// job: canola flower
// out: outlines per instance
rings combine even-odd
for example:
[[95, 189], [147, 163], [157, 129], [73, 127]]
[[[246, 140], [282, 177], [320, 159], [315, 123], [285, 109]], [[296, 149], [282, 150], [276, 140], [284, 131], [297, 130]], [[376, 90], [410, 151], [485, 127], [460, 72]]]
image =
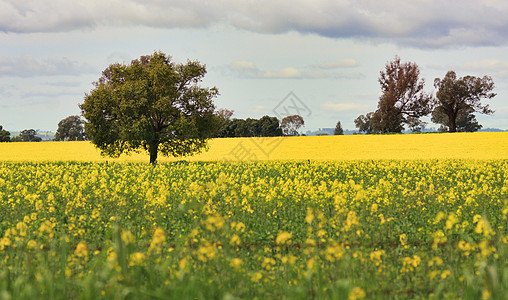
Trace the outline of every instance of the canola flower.
[[331, 299], [422, 298], [500, 298], [508, 293], [508, 287], [503, 277], [508, 261], [508, 160], [393, 160], [257, 162], [163, 163], [153, 167], [143, 163], [57, 162], [0, 162], [0, 294], [8, 298], [112, 298], [127, 294], [135, 298], [280, 298], [308, 299], [309, 295]]

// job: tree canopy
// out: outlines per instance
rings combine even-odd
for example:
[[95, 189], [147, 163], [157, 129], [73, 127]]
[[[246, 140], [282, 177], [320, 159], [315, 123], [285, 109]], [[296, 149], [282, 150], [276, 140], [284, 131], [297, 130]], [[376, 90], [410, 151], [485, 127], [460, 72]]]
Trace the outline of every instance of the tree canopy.
[[384, 70], [380, 71], [380, 76], [378, 80], [381, 86], [382, 94], [378, 103], [378, 109], [374, 112], [359, 116], [355, 121], [356, 126], [360, 132], [373, 133], [401, 133], [407, 125], [414, 132], [421, 131], [425, 123], [419, 118], [429, 115], [432, 111], [433, 106], [432, 95], [427, 93], [423, 90], [425, 81], [420, 75], [420, 71], [417, 63], [407, 62], [402, 63], [397, 55], [394, 59], [386, 64]]
[[439, 90], [436, 92], [435, 109], [437, 115], [447, 115], [447, 126], [450, 132], [455, 132], [461, 129], [457, 125], [459, 117], [469, 118], [471, 122], [474, 117], [473, 113], [476, 112], [484, 114], [491, 114], [493, 113], [488, 104], [484, 106], [481, 102], [482, 99], [491, 99], [497, 95], [491, 92], [494, 88], [494, 83], [491, 77], [487, 76], [481, 78], [473, 76], [468, 76], [457, 78], [455, 71], [449, 71], [443, 79], [436, 78], [434, 82], [434, 87]]
[[6, 130], [4, 130], [2, 125], [0, 125], [0, 142], [9, 142], [10, 140], [10, 132]]
[[246, 119], [229, 119], [231, 115], [226, 119], [222, 118], [223, 122], [217, 134], [217, 137], [263, 137], [280, 136], [282, 135], [282, 131], [279, 124], [279, 120], [275, 117], [271, 117], [266, 115], [259, 119], [248, 118]]
[[304, 118], [299, 115], [291, 115], [282, 119], [281, 124], [281, 128], [283, 132], [284, 135], [291, 136], [296, 136], [299, 134], [298, 129], [302, 127], [304, 124]]
[[20, 135], [14, 138], [13, 141], [30, 142], [38, 142], [42, 141], [42, 138], [37, 136], [37, 131], [34, 129], [26, 129], [22, 131], [21, 131]]
[[80, 105], [83, 115], [86, 119], [85, 130], [90, 139], [105, 155], [117, 157], [123, 153], [145, 150], [150, 153], [150, 163], [155, 163], [159, 152], [164, 155], [177, 157], [191, 155], [202, 151], [206, 146], [206, 141], [214, 132], [216, 124], [213, 99], [218, 95], [217, 87], [205, 88], [198, 85], [206, 74], [206, 68], [197, 61], [188, 61], [185, 65], [172, 62], [171, 57], [161, 52], [155, 52], [151, 55], [143, 56], [127, 65], [116, 63], [106, 68], [90, 93], [85, 96], [84, 103]]
[[58, 124], [58, 128], [55, 136], [55, 140], [60, 141], [81, 141], [85, 139], [85, 134], [84, 130], [83, 123], [80, 116], [74, 115], [61, 120]]
[[424, 91], [424, 79], [420, 79], [420, 72], [417, 64], [410, 62], [402, 62], [397, 55], [394, 60], [389, 62], [385, 66], [385, 70], [380, 71], [380, 76], [378, 80], [381, 86], [382, 94], [379, 101], [377, 113], [379, 116], [379, 131], [383, 133], [396, 132], [402, 132], [405, 123], [414, 131], [418, 131], [425, 124], [419, 119], [431, 113], [432, 109], [432, 96]]

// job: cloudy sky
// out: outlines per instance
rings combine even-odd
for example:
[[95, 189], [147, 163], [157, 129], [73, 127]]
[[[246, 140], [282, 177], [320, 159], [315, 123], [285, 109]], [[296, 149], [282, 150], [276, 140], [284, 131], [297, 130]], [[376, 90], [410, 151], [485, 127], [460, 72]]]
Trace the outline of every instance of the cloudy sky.
[[403, 60], [418, 63], [428, 92], [434, 91], [433, 82], [436, 77], [442, 78], [448, 70], [455, 70], [459, 76], [491, 76], [495, 83], [497, 96], [488, 102], [495, 111], [494, 116], [477, 116], [483, 127], [508, 128], [508, 0], [388, 0], [218, 0], [214, 1], [192, 0], [0, 0], [0, 126], [13, 131], [31, 128], [55, 131], [60, 120], [70, 115], [81, 114], [78, 105], [105, 68], [113, 62], [128, 63], [139, 56], [161, 51], [171, 55], [176, 62], [196, 59], [207, 66], [208, 73], [202, 85], [218, 87], [221, 95], [216, 99], [216, 107], [232, 109], [238, 118], [282, 115], [281, 107], [291, 110], [294, 103], [307, 110], [303, 113], [307, 130], [334, 126], [339, 119], [345, 128], [354, 129], [353, 119], [375, 109], [381, 92], [377, 79], [385, 64], [397, 55]]

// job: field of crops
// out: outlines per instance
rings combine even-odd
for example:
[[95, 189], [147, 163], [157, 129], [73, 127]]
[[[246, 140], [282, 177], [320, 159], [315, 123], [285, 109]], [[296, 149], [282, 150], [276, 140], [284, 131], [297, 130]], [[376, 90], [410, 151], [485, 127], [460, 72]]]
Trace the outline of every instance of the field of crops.
[[[508, 292], [508, 154], [502, 150], [506, 142], [492, 142], [490, 155], [497, 153], [496, 157], [482, 160], [430, 158], [417, 160], [371, 159], [312, 160], [177, 162], [163, 162], [152, 168], [147, 162], [53, 161], [0, 161], [0, 299], [56, 299], [60, 298], [107, 299], [280, 299], [361, 299], [429, 299], [506, 299]], [[466, 143], [461, 147], [474, 149], [474, 145]], [[380, 149], [388, 146], [378, 141]], [[281, 143], [279, 151], [286, 151]]]
[[[194, 156], [181, 158], [169, 158], [160, 156], [157, 161], [164, 162], [178, 161], [184, 159], [188, 161], [225, 161], [310, 160], [374, 160], [397, 159], [411, 160], [432, 159], [508, 159], [508, 132], [478, 132], [474, 133], [436, 134], [357, 135], [341, 136], [309, 136], [287, 137], [211, 139], [208, 150]], [[0, 161], [31, 161], [35, 162], [48, 161], [123, 162], [149, 162], [148, 153], [135, 153], [131, 155], [124, 155], [117, 159], [113, 159], [100, 156], [100, 152], [89, 142], [46, 142], [42, 143], [0, 143]]]

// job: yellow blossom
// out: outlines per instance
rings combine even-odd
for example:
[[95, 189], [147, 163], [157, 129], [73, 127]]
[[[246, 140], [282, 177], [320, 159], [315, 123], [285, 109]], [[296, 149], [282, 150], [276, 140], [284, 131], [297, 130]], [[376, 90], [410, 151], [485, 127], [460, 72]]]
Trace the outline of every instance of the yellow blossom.
[[239, 269], [240, 267], [243, 263], [241, 259], [237, 258], [232, 258], [230, 262], [230, 266], [234, 268], [235, 269]]
[[456, 216], [452, 211], [448, 217], [445, 224], [445, 228], [448, 230], [452, 229], [453, 226], [459, 221], [456, 217]]
[[437, 224], [438, 223], [445, 218], [446, 218], [446, 214], [445, 213], [440, 211], [440, 213], [439, 211], [434, 221], [434, 224]]
[[428, 263], [429, 268], [431, 266], [437, 265], [435, 266], [441, 266], [443, 265], [443, 261], [440, 257], [434, 256]]
[[414, 257], [404, 257], [402, 261], [403, 262], [403, 266], [401, 270], [402, 273], [406, 273], [410, 272], [414, 270], [418, 267], [421, 262], [421, 258], [419, 256], [415, 255], [412, 256]]
[[145, 258], [145, 254], [144, 254], [140, 252], [134, 252], [136, 253], [132, 253], [129, 257], [129, 266], [139, 266], [144, 265]]
[[230, 240], [229, 244], [232, 246], [238, 246], [240, 243], [240, 238], [237, 234], [233, 234]]
[[442, 272], [440, 276], [441, 276], [441, 279], [444, 279], [451, 275], [451, 272], [448, 270], [446, 270]]
[[349, 211], [346, 219], [346, 223], [344, 227], [346, 231], [349, 231], [353, 225], [358, 225], [358, 219], [356, 214], [355, 211]]
[[251, 276], [251, 281], [255, 282], [259, 282], [263, 276], [262, 275], [260, 272], [255, 272], [257, 273], [253, 273], [255, 274]]
[[289, 244], [287, 245], [291, 244], [291, 242], [292, 234], [287, 232], [280, 232], [277, 237], [276, 239], [276, 243], [279, 245], [284, 245]]
[[159, 252], [162, 245], [166, 240], [166, 235], [163, 229], [159, 227], [155, 229], [149, 248], [149, 250], [153, 250], [155, 249]]
[[19, 234], [19, 236], [26, 236], [28, 227], [24, 222], [18, 222], [16, 225], [16, 229], [18, 230]]
[[352, 300], [361, 299], [366, 297], [366, 294], [364, 290], [358, 287], [356, 287], [352, 289], [348, 296], [348, 300]]
[[88, 249], [85, 243], [83, 242], [79, 242], [75, 249], [74, 254], [78, 257], [87, 258], [88, 256]]
[[406, 234], [402, 234], [399, 236], [399, 240], [401, 244], [404, 248], [405, 249], [409, 248], [409, 245], [407, 243], [407, 236]]
[[382, 262], [381, 256], [385, 254], [385, 251], [383, 250], [377, 250], [370, 253], [370, 260], [375, 263], [376, 266], [379, 266]]
[[311, 207], [307, 208], [307, 214], [305, 220], [306, 223], [311, 224], [314, 219], [314, 216], [311, 208], [309, 208]]

